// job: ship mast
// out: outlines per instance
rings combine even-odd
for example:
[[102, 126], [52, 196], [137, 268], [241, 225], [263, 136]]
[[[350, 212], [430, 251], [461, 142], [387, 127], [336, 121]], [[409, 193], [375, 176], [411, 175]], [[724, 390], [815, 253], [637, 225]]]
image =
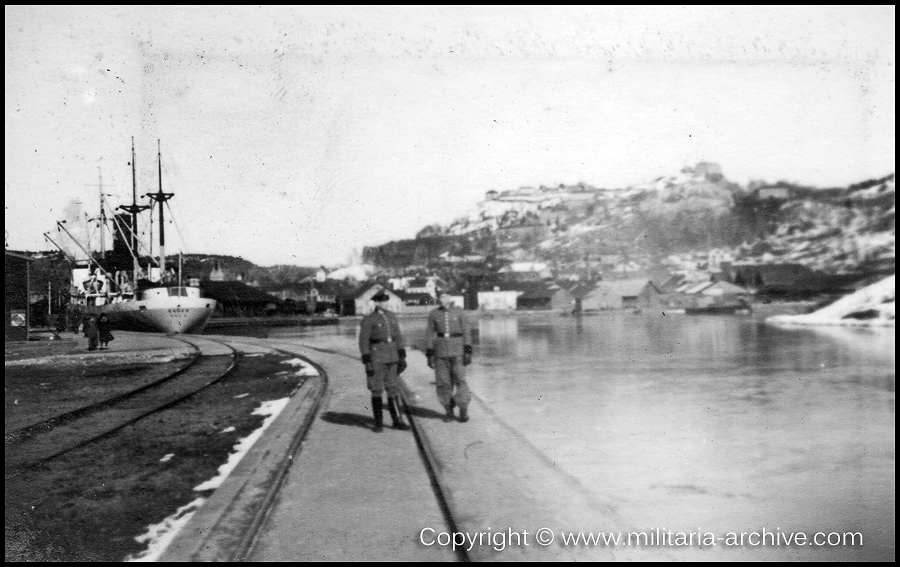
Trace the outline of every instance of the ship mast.
[[119, 208], [131, 214], [131, 235], [133, 263], [133, 280], [136, 287], [140, 269], [138, 256], [137, 233], [137, 217], [138, 213], [149, 208], [149, 206], [142, 206], [137, 204], [136, 199], [136, 169], [135, 158], [134, 139], [132, 136], [132, 159], [131, 164], [132, 168], [133, 188], [133, 201], [131, 205], [127, 206], [119, 206]]
[[145, 194], [152, 200], [157, 202], [159, 211], [159, 245], [160, 269], [161, 279], [165, 278], [166, 272], [165, 244], [164, 225], [164, 203], [175, 195], [172, 193], [163, 193], [162, 188], [161, 157], [160, 142], [158, 139], [158, 165], [159, 187], [158, 192]]
[[103, 184], [102, 177], [102, 170], [98, 165], [98, 182], [100, 197], [100, 235], [101, 259], [106, 259], [105, 234], [106, 220], [106, 216], [104, 202]]

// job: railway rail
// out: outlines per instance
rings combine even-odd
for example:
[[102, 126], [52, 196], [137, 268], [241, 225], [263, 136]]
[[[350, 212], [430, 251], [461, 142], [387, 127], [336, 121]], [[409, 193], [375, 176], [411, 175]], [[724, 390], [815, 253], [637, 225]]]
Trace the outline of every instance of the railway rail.
[[[106, 438], [124, 428], [169, 408], [212, 386], [232, 373], [239, 363], [242, 353], [224, 341], [206, 337], [189, 339], [173, 334], [172, 338], [194, 347], [196, 353], [189, 358], [187, 363], [157, 380], [121, 394], [43, 420], [5, 435], [5, 465], [7, 478], [21, 470], [36, 467], [69, 452]], [[199, 342], [217, 345], [213, 355], [203, 354]]]

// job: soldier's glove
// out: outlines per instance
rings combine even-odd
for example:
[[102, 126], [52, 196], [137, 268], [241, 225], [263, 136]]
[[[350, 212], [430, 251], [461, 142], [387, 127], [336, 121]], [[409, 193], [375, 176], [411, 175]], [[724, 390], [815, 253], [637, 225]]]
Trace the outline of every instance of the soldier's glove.
[[435, 367], [435, 354], [433, 349], [428, 349], [426, 352], [427, 364], [429, 368], [434, 369]]
[[463, 362], [464, 366], [470, 365], [472, 361], [472, 345], [464, 345]]
[[363, 354], [362, 357], [362, 361], [364, 365], [365, 369], [365, 373], [368, 378], [374, 376], [374, 367], [371, 361], [371, 354]]
[[405, 349], [399, 349], [398, 352], [399, 357], [397, 370], [398, 374], [402, 373], [406, 370], [407, 366], [406, 357], [406, 353]]

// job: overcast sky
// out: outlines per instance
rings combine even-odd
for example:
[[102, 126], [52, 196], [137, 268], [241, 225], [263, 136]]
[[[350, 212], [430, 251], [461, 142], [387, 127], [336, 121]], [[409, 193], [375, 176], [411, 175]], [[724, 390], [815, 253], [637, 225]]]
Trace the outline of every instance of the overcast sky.
[[622, 187], [673, 173], [700, 160], [717, 162], [731, 181], [785, 180], [822, 187], [844, 185], [892, 173], [895, 166], [895, 6], [795, 7], [241, 7], [5, 6], [5, 139], [6, 243], [11, 250], [52, 249], [42, 235], [75, 210], [74, 200], [91, 216], [99, 211], [98, 173], [113, 204], [131, 203], [131, 137], [136, 139], [138, 195], [157, 190], [157, 139], [162, 143], [163, 191], [173, 192], [174, 230], [167, 229], [167, 251], [228, 254], [260, 264], [344, 265], [354, 249], [412, 237], [427, 224], [446, 224], [473, 208], [487, 190], [583, 182], [602, 187]]

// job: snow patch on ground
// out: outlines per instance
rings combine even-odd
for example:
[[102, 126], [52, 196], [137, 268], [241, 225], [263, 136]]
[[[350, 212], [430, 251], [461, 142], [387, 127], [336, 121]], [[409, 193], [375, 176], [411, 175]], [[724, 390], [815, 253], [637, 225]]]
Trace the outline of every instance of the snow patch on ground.
[[185, 357], [173, 354], [171, 352], [133, 351], [117, 353], [109, 351], [104, 351], [99, 353], [87, 353], [75, 355], [71, 354], [58, 354], [39, 357], [34, 357], [5, 361], [5, 366], [56, 365], [72, 364], [74, 359], [82, 361], [98, 361], [115, 364], [136, 362], [147, 363], [168, 363]]
[[158, 524], [151, 525], [146, 533], [136, 538], [139, 543], [149, 543], [148, 549], [144, 551], [126, 558], [125, 562], [155, 562], [166, 548], [174, 539], [175, 535], [183, 528], [201, 505], [205, 502], [206, 498], [198, 498], [188, 504], [178, 509], [176, 513], [166, 518]]
[[[198, 498], [190, 503], [180, 508], [173, 514], [158, 524], [149, 526], [146, 533], [136, 538], [139, 543], [149, 543], [148, 549], [125, 559], [130, 562], [145, 561], [156, 561], [162, 554], [178, 533], [187, 523], [197, 510], [207, 499]], [[262, 425], [247, 437], [239, 441], [234, 447], [234, 451], [229, 457], [228, 461], [218, 469], [219, 474], [194, 488], [195, 492], [217, 489], [229, 475], [245, 455], [286, 406], [290, 398], [263, 402], [252, 414], [267, 416]], [[234, 430], [233, 426], [223, 431]]]
[[234, 451], [225, 464], [219, 467], [219, 474], [194, 488], [195, 491], [213, 490], [219, 487], [253, 445], [286, 406], [290, 398], [281, 399], [263, 402], [252, 414], [268, 416], [264, 421], [261, 427], [254, 431], [247, 437], [239, 441], [234, 447]]
[[307, 362], [302, 359], [298, 358], [287, 360], [282, 363], [287, 364], [299, 367], [299, 370], [295, 374], [298, 376], [317, 376], [319, 375], [318, 371]]
[[[770, 323], [788, 325], [824, 325], [858, 327], [895, 327], [895, 276], [892, 275], [843, 298], [813, 313], [801, 315], [780, 315], [767, 318], [766, 322]], [[865, 312], [873, 314], [870, 318], [861, 319], [847, 316]]]

